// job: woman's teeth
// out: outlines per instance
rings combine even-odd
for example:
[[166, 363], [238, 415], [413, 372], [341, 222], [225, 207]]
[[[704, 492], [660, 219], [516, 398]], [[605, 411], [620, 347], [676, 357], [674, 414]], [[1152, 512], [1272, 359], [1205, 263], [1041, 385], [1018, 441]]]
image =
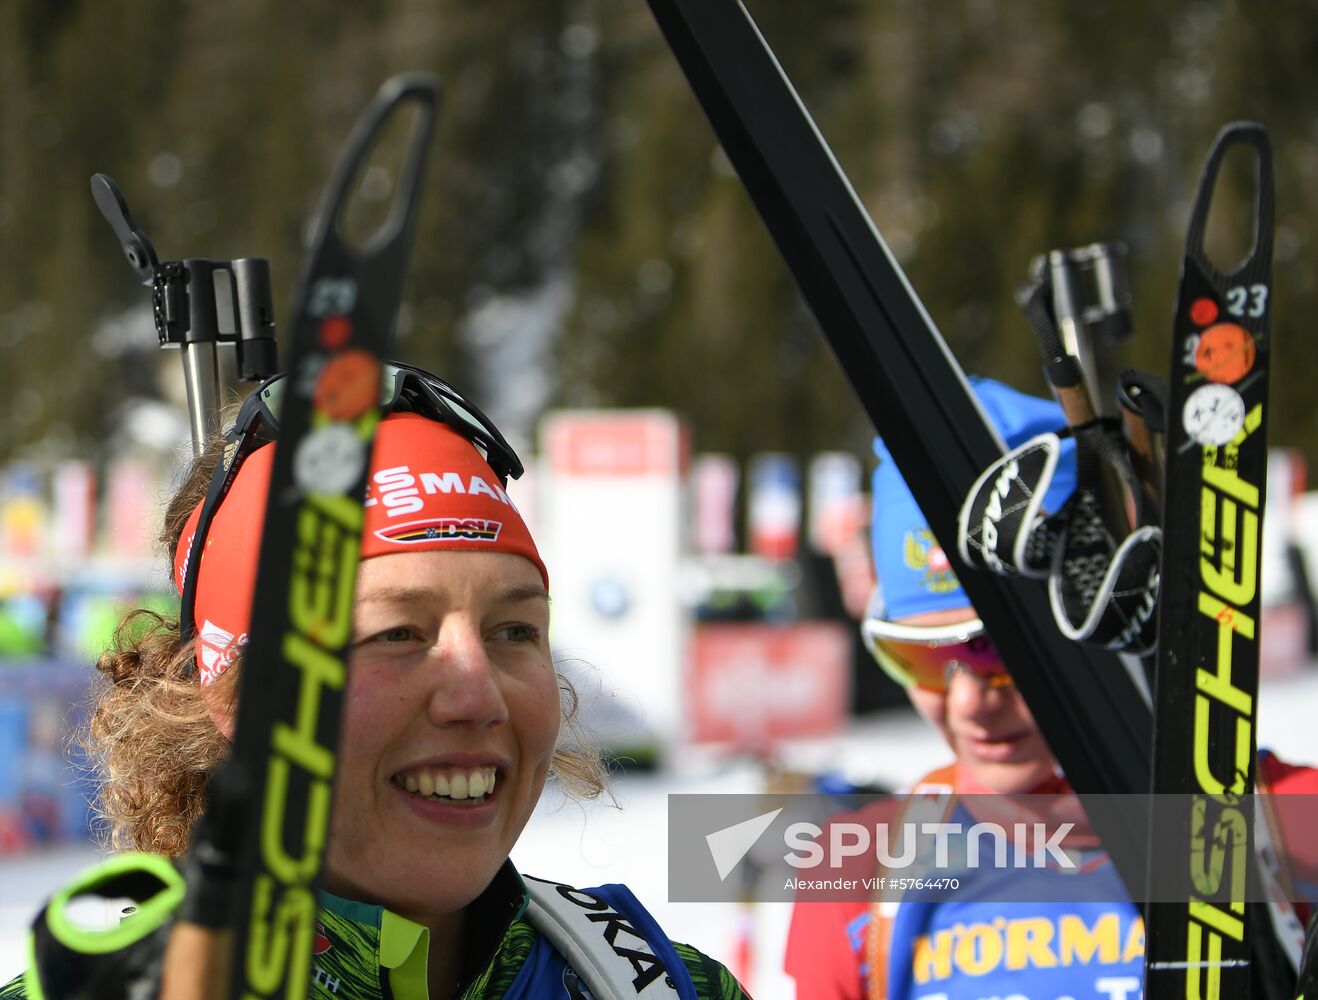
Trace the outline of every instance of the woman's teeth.
[[393, 782], [407, 791], [424, 797], [441, 798], [455, 801], [481, 799], [493, 793], [496, 783], [497, 769], [493, 767], [481, 767], [470, 769], [421, 769], [393, 776]]

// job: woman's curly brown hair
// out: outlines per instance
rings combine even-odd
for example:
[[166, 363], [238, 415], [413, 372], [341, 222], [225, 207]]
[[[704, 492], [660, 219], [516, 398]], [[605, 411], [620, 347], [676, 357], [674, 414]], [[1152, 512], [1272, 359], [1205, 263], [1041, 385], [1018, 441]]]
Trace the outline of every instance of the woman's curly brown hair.
[[[97, 667], [101, 677], [92, 695], [92, 712], [79, 740], [102, 779], [98, 809], [106, 825], [108, 846], [179, 857], [186, 852], [192, 826], [205, 810], [210, 773], [227, 754], [230, 744], [211, 719], [210, 708], [217, 704], [234, 710], [241, 662], [227, 670], [203, 693], [197, 681], [192, 648], [181, 645], [178, 621], [141, 608], [127, 615], [116, 631], [112, 647], [100, 657]], [[577, 719], [578, 698], [569, 681], [559, 675], [563, 720], [551, 772], [574, 797], [595, 798], [607, 790], [609, 781], [598, 750]], [[159, 541], [170, 565], [191, 511], [203, 500], [224, 445], [218, 436], [209, 443], [168, 505]]]

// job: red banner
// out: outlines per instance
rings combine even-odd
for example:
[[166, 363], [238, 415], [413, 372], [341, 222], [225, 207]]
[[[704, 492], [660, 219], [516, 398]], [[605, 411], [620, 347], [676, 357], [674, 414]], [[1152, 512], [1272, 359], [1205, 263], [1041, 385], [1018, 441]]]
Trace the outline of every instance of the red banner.
[[833, 734], [841, 729], [847, 717], [852, 643], [850, 629], [840, 622], [807, 622], [789, 625], [751, 624], [704, 624], [695, 629], [686, 688], [691, 740], [698, 742], [728, 742], [761, 748], [779, 739]]

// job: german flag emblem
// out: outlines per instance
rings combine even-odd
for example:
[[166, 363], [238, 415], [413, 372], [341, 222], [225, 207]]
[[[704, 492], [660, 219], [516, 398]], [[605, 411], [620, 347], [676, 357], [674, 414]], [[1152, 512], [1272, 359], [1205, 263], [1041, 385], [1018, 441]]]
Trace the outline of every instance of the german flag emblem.
[[474, 541], [492, 543], [497, 540], [503, 525], [501, 521], [475, 518], [434, 518], [389, 526], [375, 531], [375, 535], [383, 541], [398, 544], [419, 544], [452, 541]]

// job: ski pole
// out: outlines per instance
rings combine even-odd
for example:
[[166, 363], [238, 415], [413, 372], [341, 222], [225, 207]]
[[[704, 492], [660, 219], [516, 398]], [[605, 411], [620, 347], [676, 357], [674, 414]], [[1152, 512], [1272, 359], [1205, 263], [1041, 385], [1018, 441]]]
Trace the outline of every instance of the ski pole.
[[1130, 293], [1126, 270], [1127, 249], [1123, 243], [1099, 243], [1067, 250], [1053, 250], [1035, 259], [1030, 268], [1044, 279], [1049, 289], [1051, 310], [1061, 342], [1066, 352], [1077, 359], [1088, 395], [1099, 413], [1107, 412], [1098, 359], [1098, 344], [1106, 347], [1130, 338], [1133, 330], [1130, 308]]
[[[1051, 512], [1049, 527], [1028, 528], [1032, 540], [1044, 534], [1047, 545], [1028, 570], [1047, 575], [1050, 607], [1059, 630], [1070, 640], [1141, 655], [1151, 650], [1155, 642], [1155, 614], [1160, 536], [1151, 504], [1140, 485], [1117, 419], [1104, 414], [1094, 392], [1099, 380], [1093, 350], [1081, 320], [1080, 269], [1104, 260], [1097, 315], [1120, 337], [1130, 331], [1128, 298], [1116, 296], [1124, 284], [1113, 264], [1120, 256], [1101, 243], [1073, 251], [1053, 251], [1032, 261], [1032, 280], [1017, 295], [1043, 356], [1045, 372], [1060, 403], [1075, 444], [1075, 490], [1060, 512]], [[995, 551], [1017, 528], [993, 535], [968, 527], [984, 503], [983, 476], [963, 513], [967, 545], [974, 543]], [[1016, 459], [1040, 447], [1028, 442], [1013, 452], [999, 476], [1013, 478], [1024, 468]], [[992, 477], [1002, 463], [984, 473]]]
[[[236, 344], [238, 377], [245, 381], [261, 381], [278, 371], [269, 262], [264, 258], [250, 257], [224, 261], [201, 258], [161, 262], [150, 241], [132, 217], [124, 197], [111, 177], [100, 172], [91, 177], [91, 190], [95, 203], [117, 236], [125, 256], [143, 284], [152, 288], [152, 310], [160, 347], [180, 349], [194, 458], [199, 457], [209, 437], [219, 430], [220, 384], [217, 345], [223, 342]], [[220, 329], [218, 288], [225, 293], [236, 330], [226, 331]]]

